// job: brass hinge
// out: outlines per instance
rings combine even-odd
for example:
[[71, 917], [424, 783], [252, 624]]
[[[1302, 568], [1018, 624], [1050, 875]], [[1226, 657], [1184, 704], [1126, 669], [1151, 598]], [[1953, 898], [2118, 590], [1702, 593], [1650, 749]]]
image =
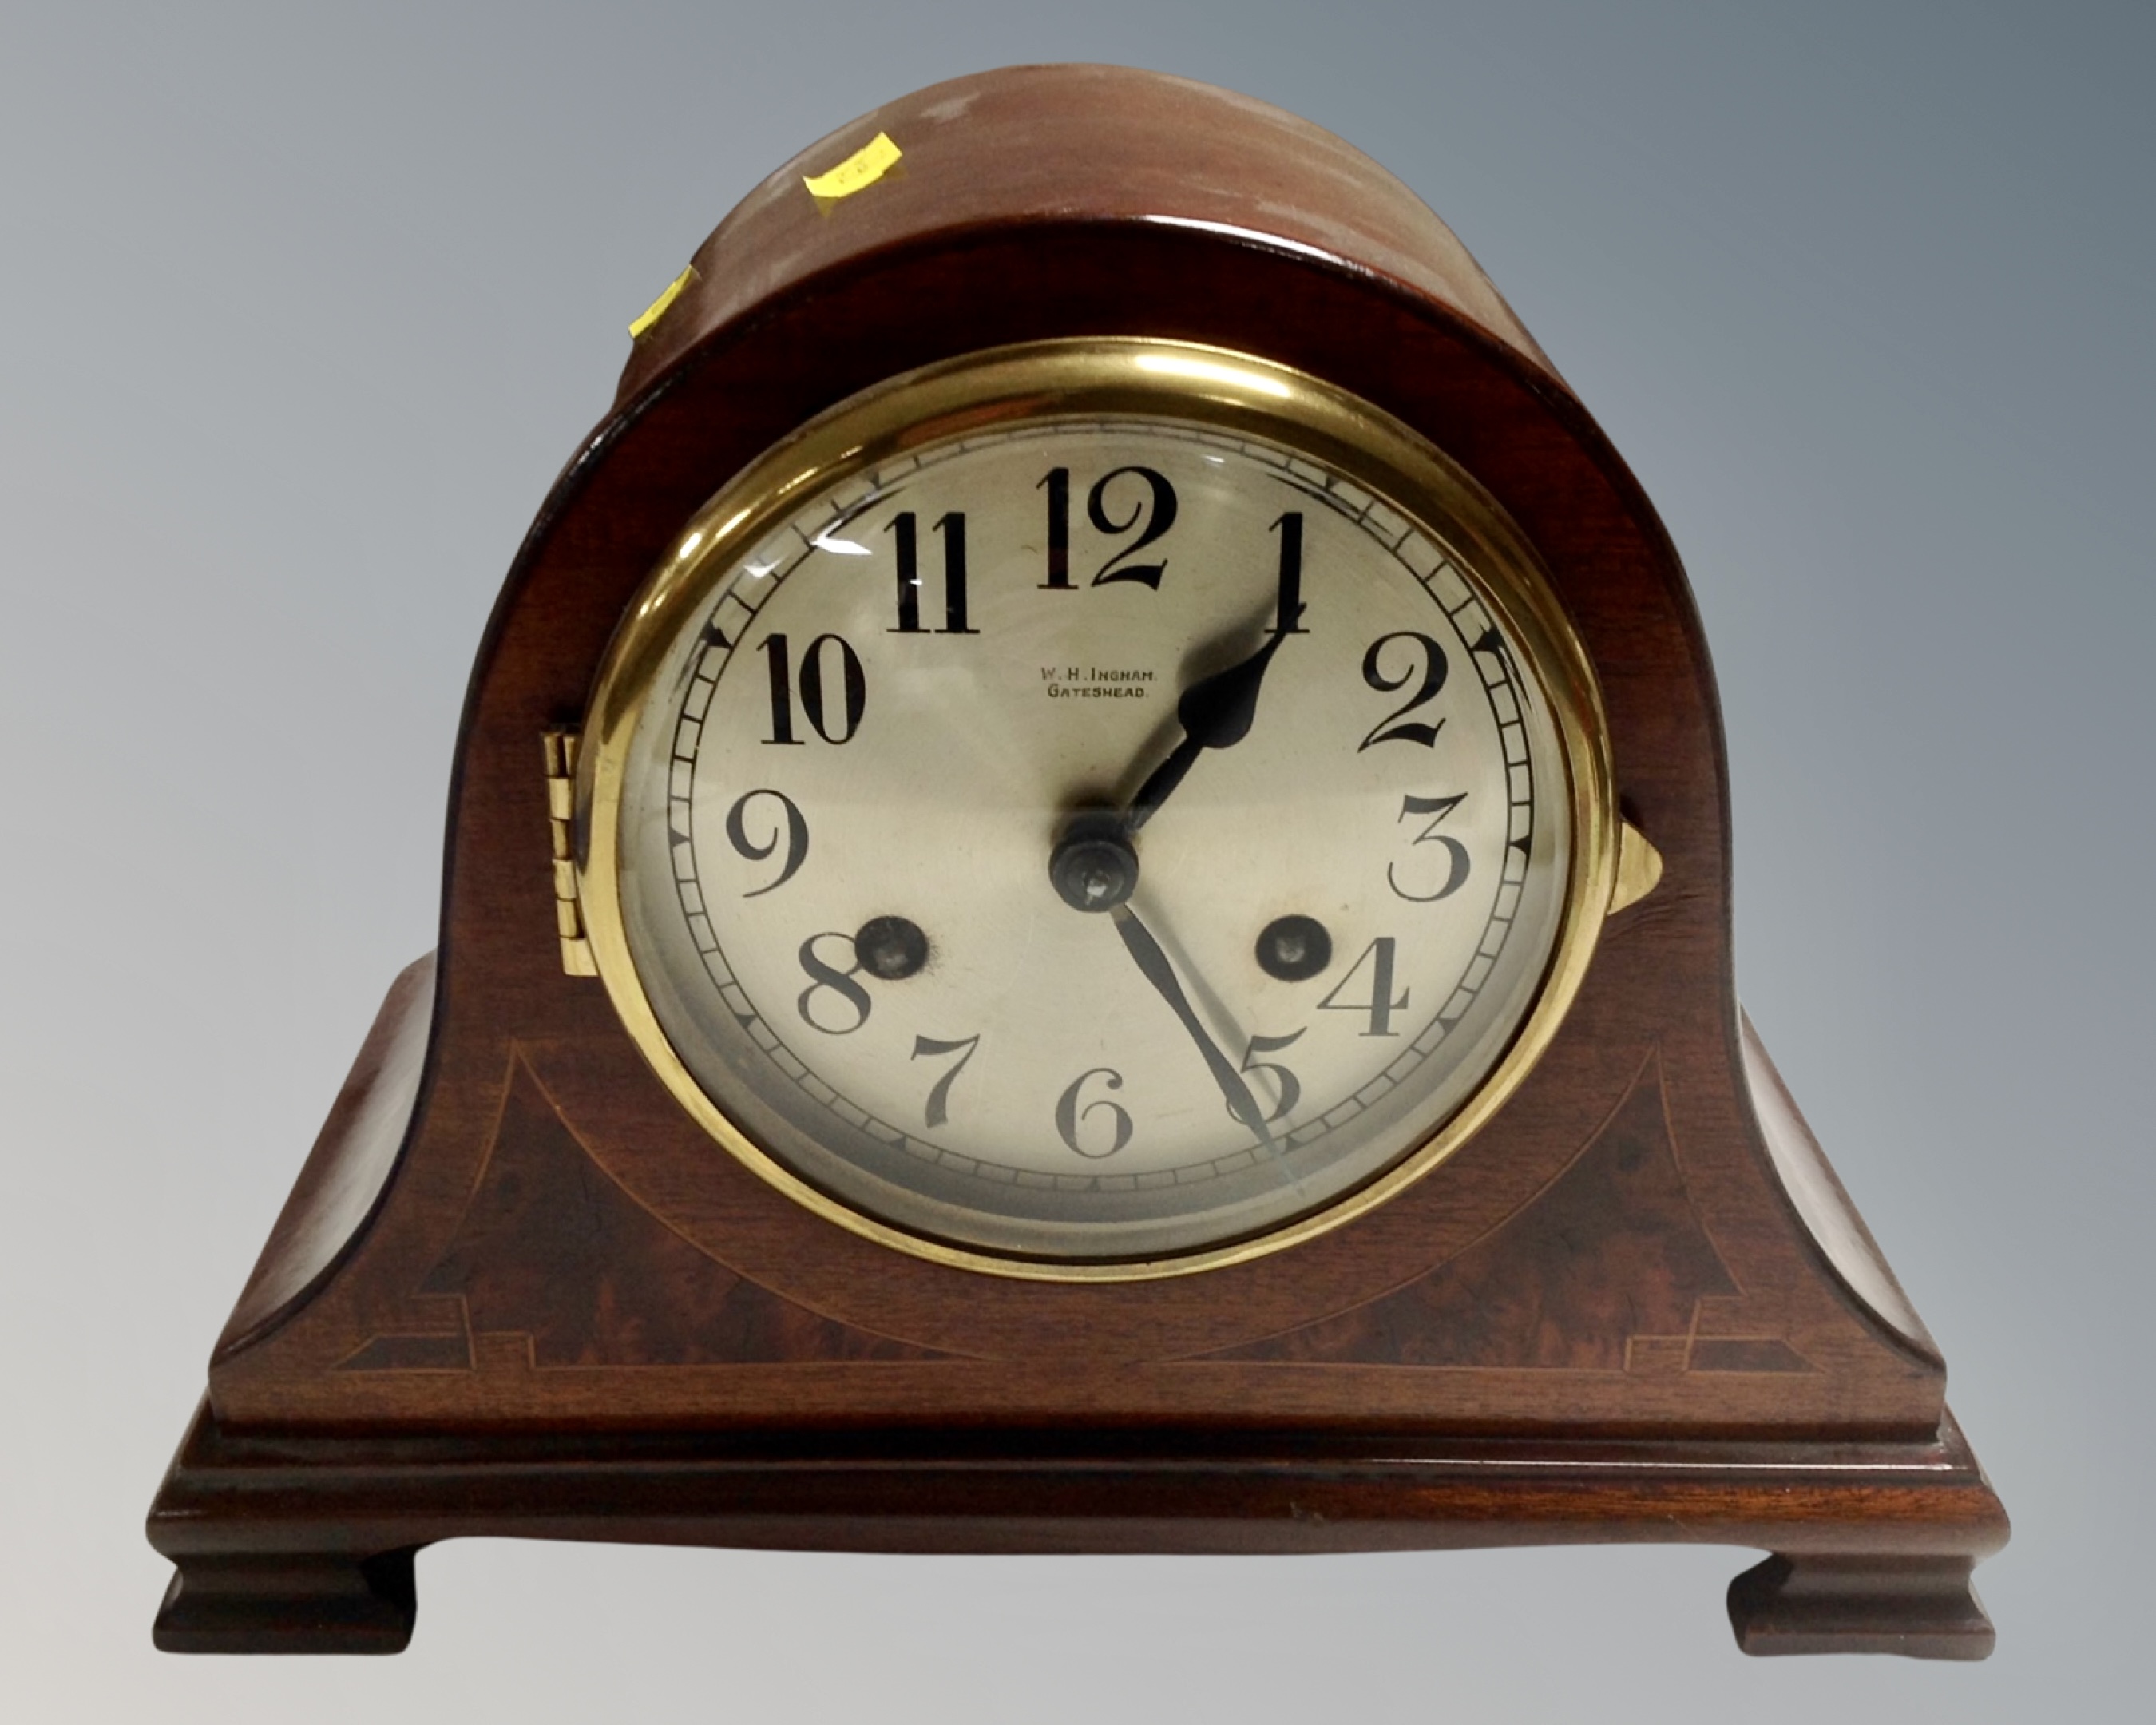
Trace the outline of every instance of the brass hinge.
[[595, 976], [598, 972], [582, 919], [572, 849], [575, 775], [579, 734], [568, 729], [551, 729], [543, 737], [556, 918], [563, 971], [572, 976]]

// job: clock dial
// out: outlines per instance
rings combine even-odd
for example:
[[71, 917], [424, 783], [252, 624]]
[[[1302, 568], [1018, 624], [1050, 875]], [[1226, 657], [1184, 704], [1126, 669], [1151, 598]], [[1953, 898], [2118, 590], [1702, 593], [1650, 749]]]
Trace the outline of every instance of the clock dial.
[[590, 838], [600, 968], [658, 1067], [726, 1145], [832, 1214], [920, 1248], [1050, 1265], [1172, 1268], [1254, 1241], [1279, 1242], [1450, 1149], [1532, 1056], [1578, 966], [1605, 858], [1584, 671], [1566, 660], [1529, 552], [1435, 456], [1374, 415], [1277, 367], [1162, 343], [1088, 347], [1117, 388], [1013, 394], [1029, 362], [1004, 356], [887, 385], [724, 491], [684, 534], [603, 676]]

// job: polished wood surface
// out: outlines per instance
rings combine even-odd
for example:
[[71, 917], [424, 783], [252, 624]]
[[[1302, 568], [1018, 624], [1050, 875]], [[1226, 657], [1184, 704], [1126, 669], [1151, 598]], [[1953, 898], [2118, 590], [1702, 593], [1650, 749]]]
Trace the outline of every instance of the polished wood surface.
[[[1455, 239], [1389, 175], [1306, 123], [1226, 94], [1132, 71], [1040, 67], [940, 85], [866, 116], [773, 175], [697, 253], [695, 280], [636, 344], [615, 408], [562, 475], [509, 574], [475, 667], [455, 762], [442, 940], [424, 1072], [393, 1172], [356, 1206], [354, 1122], [385, 1117], [354, 1106], [331, 1120], [214, 1356], [207, 1409], [152, 1515], [152, 1538], [182, 1566], [161, 1635], [168, 1645], [279, 1645], [298, 1550], [320, 1557], [325, 1642], [365, 1640], [408, 1595], [408, 1570], [356, 1566], [439, 1537], [485, 1531], [897, 1548], [1265, 1549], [1676, 1536], [1650, 1463], [1753, 1444], [1761, 1460], [1699, 1475], [1682, 1535], [1767, 1546], [1794, 1566], [1748, 1582], [1731, 1606], [1745, 1645], [1975, 1649], [1967, 1566], [2004, 1539], [2004, 1516], [1943, 1411], [1944, 1367], [1738, 1013], [1729, 964], [1727, 794], [1712, 673], [1681, 567], [1637, 483]], [[576, 722], [615, 619], [686, 517], [746, 461], [809, 415], [897, 371], [991, 345], [1075, 333], [1157, 335], [1251, 351], [1327, 377], [1411, 424], [1474, 473], [1535, 542], [1601, 676], [1624, 809], [1665, 859], [1657, 890], [1614, 916], [1557, 1042], [1496, 1122], [1398, 1199], [1318, 1239], [1249, 1264], [1165, 1281], [1061, 1286], [987, 1277], [890, 1251], [812, 1217], [710, 1144], [640, 1062], [597, 980], [562, 974], [554, 918], [541, 734]], [[834, 203], [801, 185], [881, 131], [906, 152], [884, 180]], [[632, 1492], [629, 1461], [685, 1431], [676, 1511]], [[553, 1496], [508, 1529], [480, 1507], [490, 1480], [512, 1493], [549, 1442]], [[1893, 1484], [1832, 1461], [1852, 1445], [1918, 1457]], [[904, 1462], [927, 1434], [963, 1445], [954, 1473]], [[1521, 1471], [1471, 1458], [1496, 1440], [1553, 1445]], [[1352, 1464], [1321, 1524], [1295, 1507]], [[1876, 1579], [1887, 1559], [1922, 1561], [1897, 1594]], [[746, 1476], [710, 1460], [747, 1444], [761, 1458]], [[807, 1466], [836, 1442], [870, 1463]]]
[[158, 1644], [173, 1651], [397, 1651], [412, 1629], [411, 1552], [445, 1537], [521, 1537], [882, 1552], [1275, 1553], [1457, 1548], [1567, 1543], [1707, 1543], [1758, 1546], [1777, 1554], [1732, 1584], [1728, 1609], [1747, 1651], [1866, 1651], [1978, 1659], [1991, 1650], [1991, 1630], [1968, 1584], [1972, 1563], [2005, 1542], [2005, 1519], [1953, 1422], [1922, 1442], [1824, 1444], [1666, 1440], [1425, 1439], [1371, 1431], [1349, 1440], [1262, 1430], [1221, 1434], [878, 1431], [308, 1436], [228, 1432], [203, 1410], [187, 1435], [151, 1526], [154, 1539], [180, 1566], [157, 1625]]

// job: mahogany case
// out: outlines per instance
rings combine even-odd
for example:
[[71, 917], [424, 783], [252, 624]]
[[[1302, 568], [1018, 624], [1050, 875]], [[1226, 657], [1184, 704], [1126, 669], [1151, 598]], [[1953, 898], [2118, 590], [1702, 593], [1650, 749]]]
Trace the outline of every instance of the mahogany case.
[[[613, 408], [562, 472], [511, 568], [478, 655], [455, 752], [439, 950], [399, 977], [212, 1357], [208, 1394], [150, 1515], [151, 1542], [179, 1565], [156, 1636], [174, 1650], [395, 1650], [410, 1634], [413, 1550], [457, 1533], [904, 1550], [1281, 1551], [1647, 1539], [1748, 1543], [1774, 1554], [1732, 1586], [1730, 1613], [1747, 1651], [1877, 1650], [1976, 1658], [1992, 1645], [1969, 1570], [2006, 1539], [2005, 1513], [1943, 1404], [1944, 1366], [1737, 1006], [1730, 959], [1728, 796], [1713, 678], [1685, 575], [1650, 502], [1584, 409], [1453, 235], [1399, 182], [1329, 133], [1225, 91], [1120, 69], [1041, 66], [957, 80], [883, 107], [803, 152], [747, 197], [696, 253], [681, 292], [637, 340]], [[595, 978], [564, 973], [543, 737], [577, 724], [616, 619], [689, 516], [748, 460], [811, 415], [895, 372], [992, 346], [1075, 334], [1159, 336], [1255, 352], [1330, 379], [1415, 427], [1477, 477], [1537, 547], [1601, 679], [1623, 810], [1664, 859], [1656, 890], [1613, 917], [1554, 1045], [1492, 1124], [1396, 1199], [1321, 1237], [1248, 1263], [1162, 1281], [1069, 1285], [989, 1277], [890, 1250], [814, 1217], [714, 1147], [645, 1067]], [[819, 200], [803, 185], [881, 132], [903, 155], [852, 196]]]

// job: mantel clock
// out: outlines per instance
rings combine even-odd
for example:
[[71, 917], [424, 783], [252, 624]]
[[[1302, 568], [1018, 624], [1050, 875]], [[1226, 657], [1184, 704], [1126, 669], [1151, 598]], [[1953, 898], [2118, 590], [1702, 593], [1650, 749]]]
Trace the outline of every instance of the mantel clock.
[[638, 326], [616, 403], [543, 503], [480, 646], [455, 760], [440, 949], [398, 978], [212, 1358], [208, 1395], [151, 1514], [151, 1540], [178, 1565], [156, 1634], [174, 1650], [395, 1650], [410, 1634], [415, 1549], [459, 1533], [894, 1550], [1304, 1551], [1681, 1538], [1763, 1548], [1728, 1602], [1744, 1647], [1980, 1656], [1992, 1636], [1968, 1579], [2006, 1522], [1943, 1401], [1943, 1366], [1738, 1009], [1731, 980], [1724, 766], [1706, 649], [1676, 557], [1631, 475], [1457, 240], [1394, 179], [1327, 133], [1220, 90], [1116, 68], [1035, 67], [956, 80], [888, 105], [803, 152], [739, 205]]

